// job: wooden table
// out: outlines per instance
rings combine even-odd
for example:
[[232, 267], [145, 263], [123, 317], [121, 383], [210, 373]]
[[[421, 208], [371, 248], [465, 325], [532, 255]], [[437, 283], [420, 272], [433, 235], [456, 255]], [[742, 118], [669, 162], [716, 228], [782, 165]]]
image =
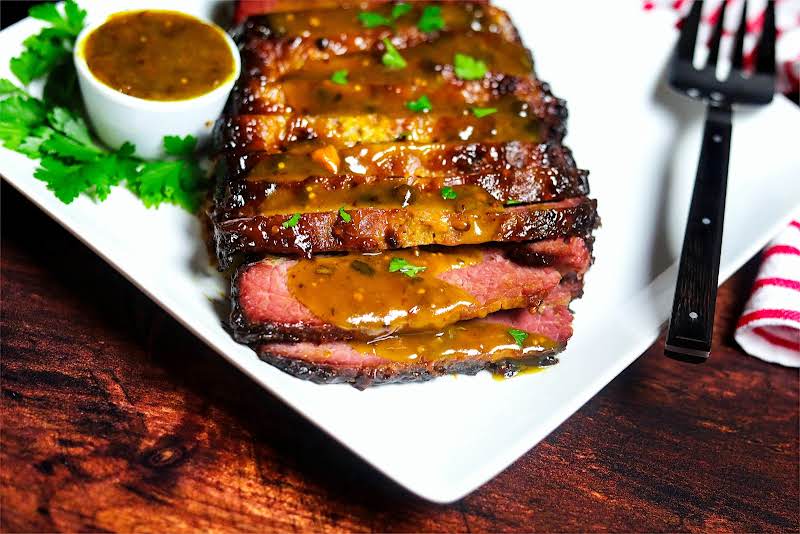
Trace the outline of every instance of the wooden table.
[[747, 265], [720, 291], [713, 361], [703, 366], [682, 365], [662, 357], [663, 339], [550, 436], [487, 485], [455, 504], [443, 506], [421, 501], [371, 469], [217, 356], [96, 256], [4, 183], [2, 189], [2, 350], [1, 523], [3, 531], [190, 531], [336, 530], [359, 531], [797, 531], [800, 527], [798, 476], [798, 372], [746, 357], [732, 342], [732, 329], [755, 271], [756, 261]]

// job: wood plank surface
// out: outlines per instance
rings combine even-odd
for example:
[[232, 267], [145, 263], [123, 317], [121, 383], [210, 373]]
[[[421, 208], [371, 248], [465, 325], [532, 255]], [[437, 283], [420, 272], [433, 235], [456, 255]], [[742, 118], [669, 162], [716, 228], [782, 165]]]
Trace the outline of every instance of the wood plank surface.
[[746, 357], [732, 341], [733, 327], [755, 272], [754, 260], [720, 289], [713, 360], [702, 366], [681, 364], [662, 357], [663, 339], [550, 436], [487, 485], [453, 505], [434, 505], [415, 497], [371, 469], [218, 357], [96, 256], [7, 185], [2, 185], [2, 314], [0, 442], [0, 527], [4, 531], [220, 531], [800, 531], [798, 475], [798, 372]]

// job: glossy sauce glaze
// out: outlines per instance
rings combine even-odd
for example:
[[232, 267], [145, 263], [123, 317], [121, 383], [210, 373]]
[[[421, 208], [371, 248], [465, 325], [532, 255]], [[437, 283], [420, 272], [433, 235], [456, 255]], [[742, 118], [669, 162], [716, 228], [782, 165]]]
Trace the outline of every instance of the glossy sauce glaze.
[[520, 366], [538, 367], [548, 363], [541, 358], [559, 348], [557, 343], [544, 336], [529, 333], [519, 345], [509, 333], [509, 326], [499, 323], [495, 323], [485, 320], [469, 320], [450, 325], [438, 331], [396, 335], [372, 342], [350, 342], [351, 346], [363, 354], [377, 356], [387, 360], [406, 363], [423, 362], [433, 362], [443, 360], [464, 360], [479, 358], [495, 362], [509, 359]]
[[266, 216], [284, 213], [308, 213], [334, 211], [341, 208], [345, 210], [355, 208], [405, 208], [410, 206], [440, 210], [475, 210], [498, 204], [486, 191], [476, 186], [457, 186], [442, 190], [421, 190], [408, 185], [388, 182], [357, 186], [351, 188], [332, 190], [311, 185], [304, 188], [279, 188], [262, 202], [257, 213]]
[[[416, 28], [425, 8], [434, 5], [440, 8], [440, 14], [446, 31], [484, 31], [499, 33], [511, 24], [505, 14], [490, 6], [464, 2], [445, 4], [415, 1], [409, 4], [411, 9], [399, 16], [392, 17], [393, 5], [389, 3], [366, 5], [359, 7], [345, 7], [341, 9], [328, 10], [316, 9], [293, 12], [274, 13], [253, 17], [247, 21], [245, 30], [250, 34], [270, 38], [278, 38], [299, 36], [305, 38], [332, 38], [336, 36], [347, 35], [355, 39], [372, 29], [380, 29], [390, 33], [402, 34]], [[359, 17], [365, 11], [381, 17], [392, 25], [382, 24], [367, 29]]]
[[383, 253], [340, 256], [319, 256], [299, 262], [288, 271], [289, 291], [296, 299], [324, 321], [344, 329], [387, 330], [418, 330], [426, 328], [437, 328], [453, 322], [461, 315], [461, 310], [476, 304], [475, 299], [462, 289], [439, 278], [439, 274], [478, 263], [484, 256], [478, 248], [461, 248], [456, 250], [436, 252], [432, 251], [402, 250]]
[[451, 114], [416, 114], [409, 112], [393, 115], [375, 113], [359, 115], [329, 114], [309, 116], [283, 115], [240, 115], [227, 119], [222, 126], [222, 137], [217, 138], [217, 147], [248, 151], [279, 151], [294, 143], [313, 140], [332, 145], [338, 149], [352, 147], [357, 145], [396, 142], [424, 143], [465, 142], [504, 142], [516, 140], [526, 142], [539, 142], [544, 140], [547, 134], [547, 126], [537, 117], [522, 116], [517, 113], [494, 113], [488, 116], [478, 117], [465, 109]]
[[106, 85], [128, 95], [148, 100], [171, 101], [190, 99], [209, 92], [223, 84], [235, 74], [235, 64], [231, 50], [222, 31], [193, 17], [175, 11], [145, 10], [116, 14], [88, 35], [82, 50], [88, 66], [93, 75]]
[[255, 52], [250, 56], [245, 55], [246, 71], [252, 75], [262, 75], [266, 81], [305, 80], [328, 80], [335, 71], [347, 70], [349, 83], [430, 83], [443, 75], [450, 79], [456, 78], [452, 65], [456, 54], [468, 55], [485, 63], [489, 73], [500, 73], [516, 76], [529, 76], [534, 68], [528, 50], [516, 43], [510, 43], [501, 37], [493, 34], [467, 32], [454, 35], [446, 35], [431, 43], [425, 43], [399, 52], [407, 65], [403, 68], [391, 68], [383, 64], [383, 47], [374, 51], [332, 57], [323, 61], [305, 61], [282, 73], [274, 73], [265, 69], [263, 57]]

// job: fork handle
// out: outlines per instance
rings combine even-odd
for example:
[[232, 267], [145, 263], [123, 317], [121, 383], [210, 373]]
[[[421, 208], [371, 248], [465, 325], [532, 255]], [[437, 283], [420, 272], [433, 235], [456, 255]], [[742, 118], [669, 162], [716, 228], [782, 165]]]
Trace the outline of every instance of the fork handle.
[[665, 347], [665, 354], [674, 359], [694, 363], [701, 363], [707, 360], [710, 354], [719, 272], [732, 127], [732, 113], [729, 105], [708, 105], [702, 146], [684, 238], [672, 311]]

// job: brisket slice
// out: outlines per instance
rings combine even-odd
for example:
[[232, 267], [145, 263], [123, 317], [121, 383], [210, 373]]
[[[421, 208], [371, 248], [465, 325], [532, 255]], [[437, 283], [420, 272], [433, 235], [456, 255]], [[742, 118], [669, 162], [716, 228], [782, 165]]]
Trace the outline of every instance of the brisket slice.
[[[439, 278], [465, 291], [475, 299], [475, 305], [463, 309], [457, 320], [465, 320], [484, 316], [502, 309], [538, 307], [545, 299], [552, 301], [554, 296], [550, 294], [566, 274], [573, 280], [581, 280], [591, 261], [590, 253], [583, 239], [577, 237], [512, 246], [507, 250], [497, 247], [486, 248], [481, 263], [440, 273]], [[317, 317], [293, 296], [288, 286], [288, 271], [299, 261], [310, 261], [274, 258], [242, 266], [232, 280], [232, 308], [230, 324], [234, 337], [242, 343], [304, 341], [319, 342], [337, 340], [370, 339], [389, 333], [388, 328], [378, 331], [340, 328]], [[507, 258], [512, 255], [534, 255], [548, 265], [526, 266], [515, 263]], [[343, 265], [347, 265], [354, 256], [342, 256]], [[433, 329], [435, 325], [426, 325], [422, 329]], [[567, 288], [567, 304], [571, 295]]]
[[361, 389], [374, 385], [423, 381], [447, 374], [475, 374], [483, 370], [505, 375], [511, 375], [522, 367], [533, 365], [549, 365], [557, 362], [555, 355], [564, 349], [567, 341], [572, 334], [572, 315], [566, 305], [556, 304], [531, 312], [525, 309], [498, 312], [478, 321], [490, 323], [499, 323], [509, 327], [541, 335], [555, 341], [556, 345], [543, 348], [534, 362], [527, 358], [522, 362], [511, 359], [493, 360], [488, 354], [482, 353], [467, 357], [409, 363], [392, 361], [361, 353], [345, 342], [336, 342], [316, 344], [308, 342], [265, 344], [255, 347], [261, 359], [296, 377], [323, 384], [336, 383], [348, 383]]
[[478, 186], [499, 202], [515, 201], [528, 203], [556, 201], [589, 194], [587, 173], [577, 168], [569, 150], [558, 143], [539, 144], [515, 142], [505, 143], [419, 145], [403, 143], [358, 147], [337, 151], [340, 164], [336, 174], [316, 160], [308, 152], [280, 154], [260, 152], [241, 155], [227, 154], [217, 162], [216, 206], [212, 218], [216, 222], [257, 215], [267, 198], [290, 198], [295, 202], [306, 202], [309, 198], [348, 194], [356, 198], [364, 192], [369, 193], [371, 186], [402, 188], [412, 188], [416, 192], [439, 192], [443, 187]]
[[[529, 116], [521, 117], [518, 113], [500, 112], [480, 118], [460, 110], [454, 114], [424, 113], [413, 113], [407, 110], [403, 114], [389, 115], [383, 113], [306, 115], [296, 114], [241, 115], [220, 119], [214, 129], [214, 146], [216, 150], [230, 150], [238, 152], [266, 151], [273, 152], [279, 151], [296, 142], [312, 140], [339, 148], [346, 148], [364, 144], [388, 143], [402, 140], [419, 144], [458, 142], [475, 142], [498, 143], [513, 141], [532, 142], [543, 142], [552, 138], [560, 124], [558, 119]], [[556, 129], [551, 128], [555, 122]]]
[[[426, 83], [441, 77], [454, 81], [458, 79], [452, 63], [455, 54], [463, 54], [483, 59], [489, 69], [486, 77], [499, 74], [526, 76], [533, 72], [533, 62], [529, 51], [518, 42], [510, 42], [497, 34], [468, 31], [460, 33], [442, 32], [433, 42], [424, 42], [402, 51], [405, 67], [398, 69], [387, 68], [381, 59], [387, 48], [383, 42], [378, 42], [372, 49], [339, 55], [307, 56], [293, 56], [290, 63], [283, 63], [284, 50], [275, 49], [277, 41], [270, 39], [254, 39], [246, 43], [242, 53], [242, 71], [246, 76], [257, 77], [266, 82], [284, 81], [292, 79], [319, 80], [329, 80], [336, 71], [348, 70], [348, 83], [397, 83], [411, 79], [410, 72], [416, 81]], [[289, 41], [290, 45], [298, 46], [303, 40], [302, 36]]]
[[[290, 13], [270, 14], [250, 17], [238, 31], [246, 64], [262, 66], [256, 71], [272, 80], [304, 66], [307, 61], [327, 61], [336, 56], [373, 50], [380, 46], [383, 38], [390, 38], [396, 48], [403, 50], [439, 38], [441, 32], [422, 32], [416, 25], [425, 7], [431, 3], [413, 2], [411, 11], [399, 19], [393, 27], [384, 25], [373, 28], [365, 28], [358, 18], [363, 9], [358, 7], [330, 10], [314, 9]], [[448, 22], [447, 32], [459, 32], [472, 31], [497, 34], [507, 41], [519, 43], [519, 38], [507, 14], [501, 10], [490, 6], [478, 7], [467, 2], [441, 7], [441, 14]], [[391, 6], [377, 7], [374, 11], [389, 17]]]
[[237, 257], [242, 255], [268, 253], [291, 254], [309, 257], [316, 253], [344, 251], [376, 251], [426, 245], [443, 245], [450, 246], [493, 242], [518, 242], [586, 235], [597, 226], [596, 202], [586, 197], [577, 197], [558, 202], [507, 207], [497, 204], [488, 204], [467, 210], [459, 210], [458, 198], [446, 209], [436, 206], [414, 206], [391, 208], [357, 208], [348, 210], [350, 221], [346, 222], [337, 211], [303, 213], [290, 227], [292, 213], [249, 217], [220, 222], [215, 229], [215, 242], [221, 270], [227, 269]]
[[334, 111], [343, 114], [365, 114], [379, 112], [389, 114], [407, 113], [407, 103], [425, 96], [431, 103], [431, 109], [438, 112], [462, 112], [471, 107], [493, 107], [499, 110], [537, 118], [547, 125], [554, 139], [562, 139], [567, 115], [565, 102], [553, 95], [548, 84], [529, 75], [517, 76], [506, 74], [497, 74], [473, 81], [439, 78], [420, 83], [403, 79], [393, 83], [380, 83], [368, 80], [362, 83], [341, 85], [328, 80], [288, 80], [281, 82], [265, 82], [259, 78], [243, 76], [235, 89], [227, 112], [232, 115], [243, 114], [256, 115], [274, 113], [292, 113], [320, 115]]

